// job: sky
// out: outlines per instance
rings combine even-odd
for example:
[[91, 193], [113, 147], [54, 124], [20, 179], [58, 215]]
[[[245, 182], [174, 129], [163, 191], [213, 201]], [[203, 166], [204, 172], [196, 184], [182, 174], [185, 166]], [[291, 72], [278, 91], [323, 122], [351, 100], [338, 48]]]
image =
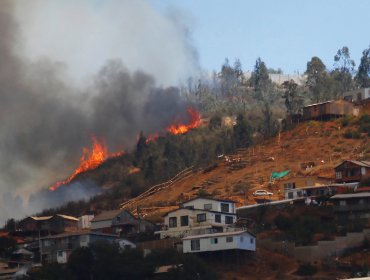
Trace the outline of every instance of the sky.
[[352, 57], [355, 61], [357, 69], [363, 50], [369, 47], [370, 43], [369, 31], [370, 27], [369, 13], [370, 9], [370, 1], [366, 0], [345, 1], [341, 0], [312, 0], [308, 1], [292, 0], [260, 0], [256, 1], [238, 0], [185, 0], [149, 0], [150, 4], [161, 13], [166, 13], [170, 10], [179, 10], [186, 15], [189, 21], [188, 25], [192, 36], [193, 43], [198, 52], [201, 67], [206, 70], [219, 70], [226, 57], [233, 63], [235, 58], [239, 58], [245, 71], [252, 71], [257, 57], [261, 57], [268, 67], [275, 68], [281, 68], [285, 73], [304, 72], [308, 61], [314, 56], [319, 56], [330, 70], [333, 66], [335, 53], [343, 46], [348, 46]]

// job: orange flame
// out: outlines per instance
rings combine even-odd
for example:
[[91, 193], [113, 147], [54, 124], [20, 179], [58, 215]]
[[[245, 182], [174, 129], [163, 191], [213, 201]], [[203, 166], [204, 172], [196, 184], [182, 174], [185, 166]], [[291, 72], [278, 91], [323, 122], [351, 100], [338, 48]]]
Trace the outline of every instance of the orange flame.
[[92, 138], [93, 145], [92, 150], [84, 147], [82, 151], [82, 155], [80, 158], [80, 163], [78, 168], [76, 168], [72, 175], [70, 175], [67, 179], [60, 181], [56, 182], [53, 186], [49, 187], [50, 191], [54, 191], [63, 185], [70, 183], [77, 175], [86, 171], [94, 169], [103, 163], [106, 159], [120, 156], [126, 153], [122, 151], [117, 153], [109, 154], [106, 146], [104, 143], [100, 143], [94, 135]]
[[169, 132], [176, 135], [179, 134], [183, 134], [187, 132], [191, 129], [193, 129], [199, 127], [201, 124], [201, 117], [200, 113], [195, 110], [194, 108], [190, 107], [187, 110], [187, 112], [190, 118], [190, 123], [186, 125], [187, 124], [174, 124], [168, 127], [167, 130]]

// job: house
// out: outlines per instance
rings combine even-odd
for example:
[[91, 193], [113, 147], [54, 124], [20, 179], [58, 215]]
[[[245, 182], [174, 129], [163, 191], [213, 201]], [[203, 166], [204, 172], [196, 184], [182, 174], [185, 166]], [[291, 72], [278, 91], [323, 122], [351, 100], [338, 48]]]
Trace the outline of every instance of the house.
[[193, 235], [183, 238], [183, 253], [197, 253], [219, 251], [233, 250], [256, 251], [256, 237], [247, 231], [243, 230], [238, 231], [215, 233], [211, 234]]
[[156, 226], [152, 223], [143, 219], [134, 217], [129, 211], [120, 209], [118, 210], [105, 211], [98, 215], [94, 217], [91, 221], [91, 230], [97, 232], [105, 233], [110, 234], [117, 234], [122, 235], [138, 233], [143, 232], [154, 232]]
[[160, 238], [177, 237], [184, 237], [189, 235], [216, 232], [223, 232], [225, 228], [237, 222], [237, 219], [235, 205], [235, 201], [206, 198], [198, 198], [200, 197], [184, 202], [180, 207], [180, 208], [169, 212], [164, 215], [164, 222], [165, 226], [163, 230], [155, 232], [160, 235]]
[[330, 200], [331, 200], [334, 205], [333, 208], [334, 212], [336, 215], [337, 219], [341, 220], [354, 219], [354, 220], [359, 219], [370, 220], [370, 192], [359, 192], [357, 193], [339, 194], [332, 196]]
[[345, 100], [337, 100], [335, 101], [328, 101], [320, 103], [313, 104], [303, 107], [303, 116], [304, 120], [323, 120], [337, 117], [341, 117], [347, 115], [358, 115], [359, 112], [357, 108], [355, 108], [353, 103]]
[[39, 217], [35, 216], [31, 216], [24, 219], [19, 222], [19, 229], [25, 234], [32, 234], [40, 232], [41, 234], [60, 233], [65, 231], [74, 230], [78, 228], [78, 219], [74, 217], [60, 214], [57, 214], [53, 216], [43, 216]]
[[324, 185], [320, 186], [312, 186], [300, 188], [293, 189], [289, 189], [285, 190], [285, 199], [296, 199], [309, 197], [313, 197], [327, 195], [332, 195], [336, 193], [336, 187], [335, 187], [331, 185]]
[[370, 162], [368, 161], [367, 161], [346, 160], [341, 163], [334, 168], [335, 170], [335, 178], [336, 182], [340, 183], [347, 182], [359, 182], [365, 179], [370, 178]]
[[91, 232], [87, 230], [82, 230], [74, 232], [63, 233], [56, 235], [45, 237], [40, 239], [41, 247], [41, 253], [43, 262], [50, 263], [56, 262], [61, 263], [66, 263], [70, 255], [74, 249], [82, 247], [88, 247], [92, 243], [99, 241], [103, 241], [107, 242], [112, 243], [118, 239], [118, 235], [107, 234], [95, 232]]
[[307, 176], [305, 177], [291, 177], [287, 179], [283, 179], [279, 180], [277, 184], [279, 188], [279, 190], [284, 191], [306, 187], [313, 186], [319, 186], [328, 184], [332, 183], [332, 179], [315, 176]]
[[369, 100], [370, 98], [370, 88], [363, 88], [355, 90], [347, 92], [346, 92], [342, 95], [345, 100], [357, 103], [361, 103], [366, 100]]

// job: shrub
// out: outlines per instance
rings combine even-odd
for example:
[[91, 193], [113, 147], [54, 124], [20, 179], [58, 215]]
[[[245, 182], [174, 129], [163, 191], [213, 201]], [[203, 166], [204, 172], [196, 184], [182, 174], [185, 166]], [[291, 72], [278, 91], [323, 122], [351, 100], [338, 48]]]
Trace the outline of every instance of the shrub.
[[348, 125], [350, 122], [352, 118], [352, 117], [347, 115], [343, 117], [340, 121], [342, 127], [344, 127], [348, 126]]
[[275, 217], [274, 222], [278, 229], [284, 231], [288, 229], [292, 226], [292, 222], [291, 219], [281, 214], [280, 214]]
[[343, 135], [344, 138], [351, 139], [360, 139], [361, 135], [358, 131], [354, 131], [350, 129], [348, 129]]
[[303, 264], [301, 265], [300, 265], [297, 271], [297, 274], [301, 276], [311, 276], [317, 273], [317, 267], [310, 264]]

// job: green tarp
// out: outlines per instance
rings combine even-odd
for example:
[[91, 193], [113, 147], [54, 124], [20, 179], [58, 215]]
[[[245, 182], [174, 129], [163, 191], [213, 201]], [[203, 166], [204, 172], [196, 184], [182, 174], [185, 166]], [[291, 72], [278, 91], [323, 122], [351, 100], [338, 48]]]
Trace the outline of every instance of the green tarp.
[[271, 180], [276, 179], [282, 178], [283, 177], [290, 173], [290, 170], [286, 170], [288, 171], [276, 172], [272, 172], [271, 176]]

